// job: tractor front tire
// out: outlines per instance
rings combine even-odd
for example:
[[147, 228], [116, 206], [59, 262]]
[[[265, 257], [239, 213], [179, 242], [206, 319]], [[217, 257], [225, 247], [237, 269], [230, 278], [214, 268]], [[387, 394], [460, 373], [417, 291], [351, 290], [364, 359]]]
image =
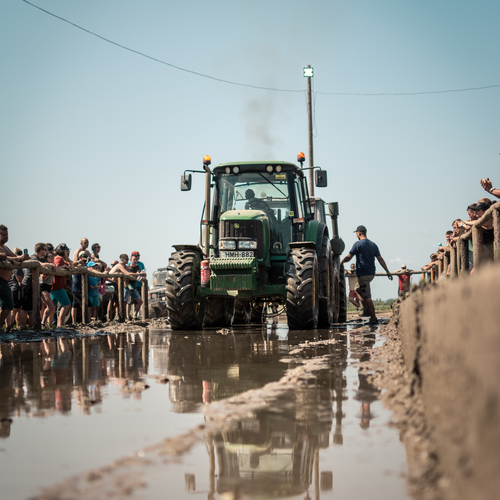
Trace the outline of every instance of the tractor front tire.
[[288, 256], [287, 263], [287, 282], [286, 289], [287, 293], [286, 304], [288, 324], [289, 328], [293, 330], [302, 329], [314, 329], [318, 327], [319, 305], [319, 277], [318, 262], [315, 250], [310, 248], [292, 248]]
[[204, 316], [203, 327], [230, 327], [232, 322], [234, 309], [234, 299], [230, 299], [222, 297], [207, 297], [205, 300], [205, 312]]
[[175, 252], [171, 255], [167, 269], [166, 284], [166, 295], [167, 309], [170, 325], [173, 330], [198, 330], [202, 328], [204, 315], [204, 299], [196, 299], [196, 290], [200, 283], [200, 270], [201, 256], [199, 252], [188, 250], [183, 250]]

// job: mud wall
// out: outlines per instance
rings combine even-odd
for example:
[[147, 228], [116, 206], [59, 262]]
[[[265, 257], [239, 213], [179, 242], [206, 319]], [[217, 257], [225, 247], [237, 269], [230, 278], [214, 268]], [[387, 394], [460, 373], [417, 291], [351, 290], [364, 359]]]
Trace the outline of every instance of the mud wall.
[[415, 293], [400, 305], [398, 328], [403, 346], [405, 363], [414, 376], [414, 389], [420, 392], [424, 402], [426, 422], [437, 450], [442, 481], [449, 482], [455, 497], [462, 500], [500, 498], [500, 266], [492, 264], [468, 278], [439, 282]]

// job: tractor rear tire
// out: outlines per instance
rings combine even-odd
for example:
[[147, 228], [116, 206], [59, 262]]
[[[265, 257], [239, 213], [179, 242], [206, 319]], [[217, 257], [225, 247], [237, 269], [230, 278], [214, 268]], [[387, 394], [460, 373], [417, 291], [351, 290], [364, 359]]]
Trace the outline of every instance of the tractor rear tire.
[[339, 270], [337, 264], [334, 259], [333, 265], [334, 269], [333, 281], [332, 285], [333, 303], [333, 323], [339, 323], [340, 307], [340, 287]]
[[314, 329], [318, 327], [319, 305], [319, 277], [318, 262], [315, 250], [310, 248], [292, 248], [288, 256], [287, 263], [287, 283], [286, 287], [287, 293], [286, 304], [288, 324], [289, 328], [293, 330], [302, 329]]
[[347, 304], [346, 289], [346, 285], [344, 267], [340, 265], [339, 274], [339, 311], [338, 322], [343, 323], [347, 321]]
[[242, 301], [236, 299], [234, 306], [234, 314], [232, 324], [235, 325], [248, 325], [251, 321], [251, 317], [252, 303], [249, 301]]
[[207, 297], [205, 300], [205, 311], [203, 323], [203, 327], [230, 327], [233, 318], [234, 306], [234, 299], [230, 299], [222, 297]]
[[170, 325], [173, 330], [198, 330], [202, 328], [204, 315], [204, 309], [205, 301], [202, 299], [196, 299], [196, 290], [200, 283], [200, 270], [201, 256], [199, 252], [188, 250], [184, 250], [175, 252], [171, 255], [167, 269], [166, 284], [166, 295], [167, 309]]
[[323, 237], [321, 250], [318, 260], [319, 271], [320, 289], [318, 327], [329, 328], [334, 321], [334, 308], [335, 304], [334, 289], [334, 267], [333, 254], [331, 248], [330, 241], [325, 233]]

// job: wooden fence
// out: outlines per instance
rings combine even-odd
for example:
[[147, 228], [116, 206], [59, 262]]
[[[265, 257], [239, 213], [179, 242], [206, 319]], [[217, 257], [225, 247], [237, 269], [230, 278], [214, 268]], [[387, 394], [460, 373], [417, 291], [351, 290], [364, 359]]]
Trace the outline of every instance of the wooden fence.
[[[454, 245], [445, 247], [435, 264], [427, 271], [423, 273], [423, 278], [426, 277], [432, 281], [437, 279], [442, 276], [447, 277], [453, 277], [464, 274], [469, 274], [469, 241], [472, 241], [472, 260], [475, 269], [481, 267], [490, 260], [484, 257], [483, 230], [482, 225], [492, 219], [493, 221], [493, 237], [492, 256], [494, 261], [500, 261], [500, 202], [495, 202], [483, 215], [470, 230], [460, 236]], [[447, 273], [450, 266], [450, 274]]]
[[[141, 275], [132, 273], [131, 275], [102, 273], [93, 271], [86, 267], [76, 267], [70, 270], [62, 269], [54, 269], [43, 267], [43, 263], [33, 260], [29, 260], [13, 266], [10, 262], [0, 262], [0, 269], [6, 269], [13, 270], [21, 268], [26, 269], [32, 269], [33, 311], [33, 328], [37, 329], [41, 329], [41, 310], [40, 287], [39, 279], [41, 274], [47, 275], [66, 276], [70, 276], [78, 274], [82, 274], [82, 323], [89, 323], [88, 296], [88, 281], [85, 276], [93, 276], [99, 278], [107, 278], [116, 280], [118, 287], [118, 320], [124, 323], [126, 314], [124, 295], [124, 281], [135, 280]], [[147, 279], [142, 278], [141, 296], [142, 300], [141, 315], [143, 320], [148, 319], [148, 284]]]

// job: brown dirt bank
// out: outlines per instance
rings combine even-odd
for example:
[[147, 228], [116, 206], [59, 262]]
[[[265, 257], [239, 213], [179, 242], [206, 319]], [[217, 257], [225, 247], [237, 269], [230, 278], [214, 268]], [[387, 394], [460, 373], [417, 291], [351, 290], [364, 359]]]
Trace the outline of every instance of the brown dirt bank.
[[414, 393], [421, 395], [428, 429], [437, 450], [437, 469], [442, 477], [441, 482], [449, 484], [450, 498], [465, 499], [484, 499], [499, 498], [500, 484], [500, 368], [500, 336], [498, 332], [500, 321], [500, 265], [492, 264], [479, 270], [469, 277], [442, 281], [417, 292], [401, 304], [398, 329], [401, 337], [405, 362], [411, 374]]

